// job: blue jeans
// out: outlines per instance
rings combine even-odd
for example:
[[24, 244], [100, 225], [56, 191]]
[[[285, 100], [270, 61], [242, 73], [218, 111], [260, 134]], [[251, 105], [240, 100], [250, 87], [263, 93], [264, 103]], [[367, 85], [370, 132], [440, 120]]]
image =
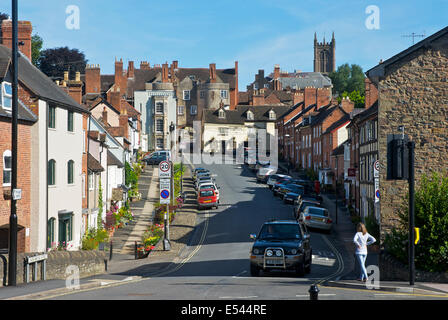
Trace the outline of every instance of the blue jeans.
[[356, 254], [357, 259], [359, 263], [361, 272], [360, 275], [360, 279], [368, 279], [367, 271], [366, 270], [365, 263], [367, 255], [368, 254]]

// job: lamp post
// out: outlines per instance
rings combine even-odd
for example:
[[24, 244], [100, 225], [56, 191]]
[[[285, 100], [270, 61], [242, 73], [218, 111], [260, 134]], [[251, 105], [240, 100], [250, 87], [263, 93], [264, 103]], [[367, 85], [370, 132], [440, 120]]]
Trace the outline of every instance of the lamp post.
[[17, 155], [18, 121], [18, 38], [18, 0], [12, 0], [12, 79], [12, 131], [11, 144], [12, 148], [11, 157], [11, 205], [9, 229], [9, 253], [8, 251], [9, 261], [8, 286], [16, 286], [17, 260], [17, 223], [18, 223], [16, 202], [19, 198], [15, 194], [17, 186]]

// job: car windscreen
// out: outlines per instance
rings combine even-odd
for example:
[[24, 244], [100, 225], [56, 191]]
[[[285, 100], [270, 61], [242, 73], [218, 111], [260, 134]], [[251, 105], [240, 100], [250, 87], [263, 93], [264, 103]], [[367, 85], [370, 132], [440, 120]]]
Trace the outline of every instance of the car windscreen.
[[210, 184], [211, 185], [205, 184], [207, 185], [202, 185], [201, 184], [200, 189], [216, 189], [214, 185]]
[[316, 215], [321, 216], [328, 217], [328, 211], [324, 209], [320, 208], [313, 207], [309, 207], [308, 209], [308, 213], [312, 215]]
[[316, 203], [304, 201], [301, 204], [300, 208], [302, 209], [300, 210], [304, 210], [307, 207], [316, 207], [317, 205]]
[[200, 197], [209, 197], [214, 195], [214, 192], [211, 190], [204, 190], [206, 191], [201, 191], [200, 193]]
[[267, 240], [271, 239], [286, 240], [290, 239], [295, 240], [301, 240], [301, 235], [300, 228], [298, 224], [264, 224], [261, 230], [258, 238], [261, 240]]

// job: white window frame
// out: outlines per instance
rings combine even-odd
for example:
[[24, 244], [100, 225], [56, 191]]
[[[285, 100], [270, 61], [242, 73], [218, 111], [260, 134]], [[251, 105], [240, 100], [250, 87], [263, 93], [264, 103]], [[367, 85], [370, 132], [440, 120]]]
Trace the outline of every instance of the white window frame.
[[190, 100], [190, 90], [183, 90], [183, 100], [188, 101]]
[[272, 120], [276, 120], [276, 114], [272, 109], [269, 113], [269, 119]]
[[[164, 120], [162, 119], [156, 119], [155, 122], [155, 132], [158, 133], [163, 133], [164, 131], [163, 132], [164, 128]], [[158, 122], [159, 124], [161, 120], [162, 126], [162, 130], [159, 130]]]
[[[8, 110], [12, 110], [12, 84], [8, 82], [4, 81], [1, 84], [1, 93], [0, 91], [1, 97], [1, 101], [0, 101], [3, 108], [4, 109], [10, 111]], [[5, 99], [8, 98], [9, 98], [11, 102], [11, 106], [9, 107], [5, 106]], [[8, 85], [11, 87], [11, 94], [6, 93], [6, 91], [5, 86]]]
[[89, 191], [93, 191], [94, 189], [94, 173], [90, 173], [92, 174], [88, 174], [88, 189]]
[[[156, 148], [161, 149], [163, 149], [164, 145], [164, 143], [163, 138], [156, 138]], [[161, 140], [161, 144], [157, 143], [160, 141], [158, 140]]]
[[[190, 115], [197, 115], [197, 105], [191, 105], [190, 108]], [[194, 113], [193, 111], [194, 109]]]
[[178, 115], [184, 115], [185, 111], [185, 106], [181, 105], [179, 105], [178, 108]]
[[221, 90], [221, 98], [224, 99], [228, 99], [228, 90]]
[[[155, 104], [155, 114], [164, 114], [164, 111], [165, 105], [163, 101], [156, 101]], [[162, 106], [162, 112], [158, 111], [158, 110], [157, 106], [161, 104]]]
[[221, 109], [218, 111], [218, 117], [221, 119], [225, 119], [225, 111]]
[[[3, 175], [2, 182], [5, 187], [11, 186], [12, 172], [12, 154], [10, 150], [5, 150], [7, 151], [4, 151], [2, 159], [3, 163]], [[6, 157], [10, 157], [11, 159], [11, 167], [7, 169], [6, 167], [6, 163], [5, 159]], [[5, 183], [3, 182], [5, 174], [5, 172], [9, 172], [10, 173], [9, 178], [9, 182]]]
[[247, 113], [247, 120], [254, 120], [254, 116], [253, 112], [249, 110]]

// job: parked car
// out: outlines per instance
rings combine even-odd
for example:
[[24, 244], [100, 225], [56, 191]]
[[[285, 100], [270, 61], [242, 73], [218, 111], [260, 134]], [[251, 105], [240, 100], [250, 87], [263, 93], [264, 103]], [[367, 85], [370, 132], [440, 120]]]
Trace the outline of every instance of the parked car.
[[268, 165], [260, 168], [257, 171], [257, 181], [260, 182], [266, 183], [267, 182], [269, 177], [277, 172], [278, 167]]
[[271, 190], [272, 190], [275, 197], [276, 195], [277, 197], [279, 188], [284, 186], [289, 183], [292, 179], [290, 178], [284, 178], [276, 181]]
[[299, 217], [299, 222], [305, 223], [306, 227], [319, 229], [324, 230], [330, 233], [332, 228], [332, 219], [330, 218], [328, 210], [324, 208], [312, 206], [307, 206], [304, 210]]
[[197, 190], [200, 184], [205, 183], [213, 183], [215, 182], [213, 178], [210, 176], [205, 176], [203, 177], [199, 177], [195, 183], [195, 189]]
[[278, 196], [282, 199], [284, 199], [284, 197], [287, 193], [302, 194], [304, 193], [304, 186], [296, 184], [290, 184], [288, 183], [283, 186], [279, 187], [277, 192]]
[[251, 239], [255, 240], [250, 253], [250, 272], [252, 276], [258, 276], [261, 270], [268, 271], [275, 270], [294, 270], [300, 277], [311, 271], [312, 259], [312, 250], [310, 242], [310, 237], [304, 225], [292, 220], [266, 221], [262, 227], [257, 237], [254, 233], [250, 235]]
[[153, 154], [143, 160], [148, 164], [146, 165], [158, 165], [163, 161], [167, 161], [168, 159], [166, 154], [162, 153], [153, 153]]
[[220, 194], [219, 190], [220, 188], [215, 185], [217, 184], [210, 182], [207, 181], [202, 183], [198, 186], [198, 192], [199, 192], [204, 189], [213, 189], [215, 192], [217, 196], [218, 202], [219, 203]]
[[171, 151], [167, 150], [159, 150], [161, 151], [157, 151], [150, 153], [151, 154], [145, 156], [143, 159], [144, 160], [148, 159], [154, 156], [165, 156], [168, 161], [171, 159]]
[[283, 200], [285, 204], [294, 204], [296, 201], [300, 201], [304, 194], [304, 189], [297, 189], [290, 192], [288, 192], [283, 196]]
[[272, 189], [273, 185], [279, 180], [289, 178], [287, 179], [291, 179], [293, 178], [287, 175], [279, 174], [273, 174], [271, 175], [270, 175], [267, 181], [267, 184], [270, 189]]
[[214, 189], [208, 188], [210, 189], [203, 189], [198, 192], [197, 205], [198, 203], [198, 209], [205, 208], [214, 208], [212, 207], [218, 208], [218, 201], [216, 193]]
[[211, 171], [210, 173], [207, 169], [207, 171], [201, 171], [197, 173], [194, 180], [197, 181], [199, 178], [204, 177], [211, 176]]
[[321, 207], [321, 203], [311, 198], [301, 198], [303, 199], [299, 200], [299, 203], [294, 205], [293, 210], [293, 214], [295, 219], [297, 219], [299, 218], [301, 213], [303, 212], [306, 207], [311, 206], [317, 207]]

